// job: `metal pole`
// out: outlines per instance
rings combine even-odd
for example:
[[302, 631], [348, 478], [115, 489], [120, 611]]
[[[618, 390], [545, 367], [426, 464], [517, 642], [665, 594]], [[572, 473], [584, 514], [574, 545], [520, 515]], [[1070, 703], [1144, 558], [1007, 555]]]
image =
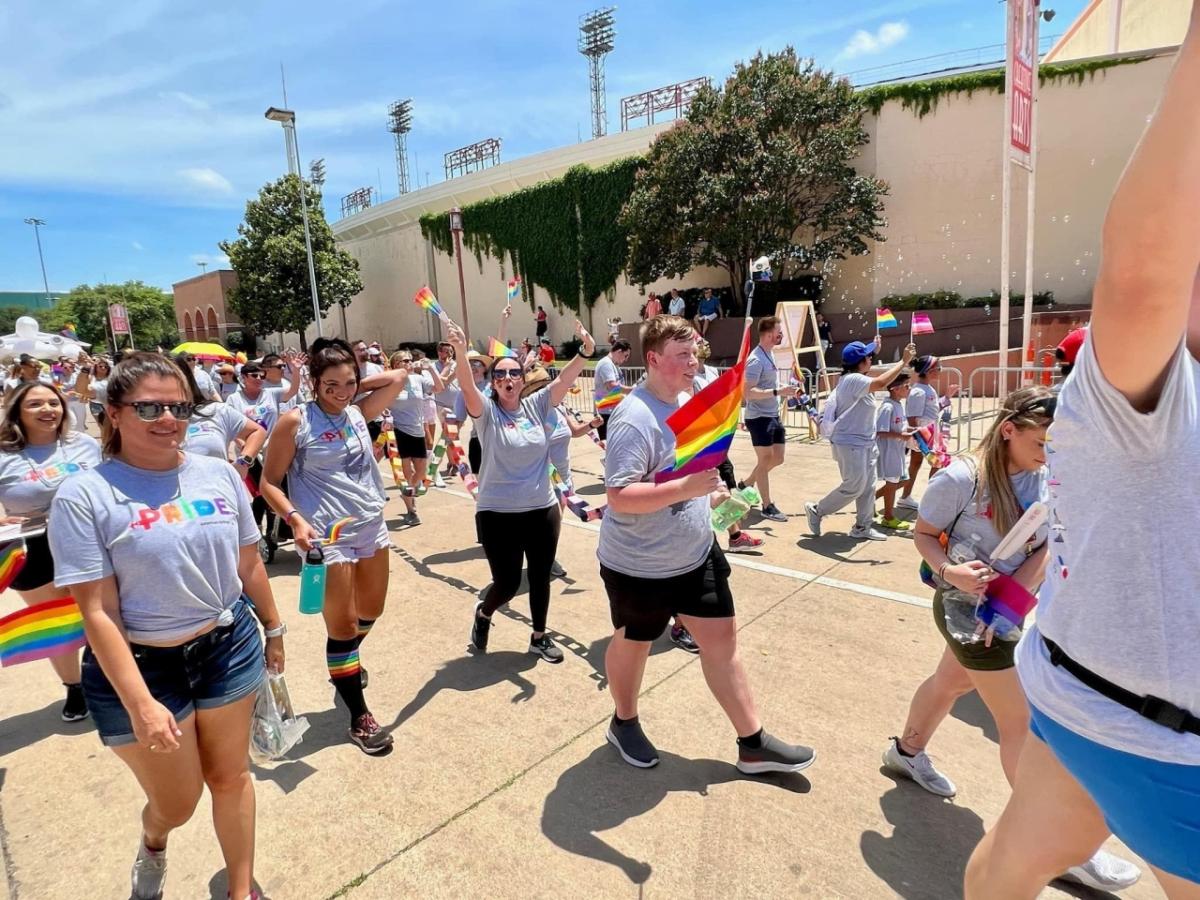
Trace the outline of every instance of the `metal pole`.
[[1010, 140], [1012, 109], [1012, 66], [1008, 63], [1011, 58], [1013, 0], [1006, 2], [1006, 71], [1002, 150], [1001, 154], [1002, 168], [1002, 209], [1000, 311], [1000, 327], [998, 353], [999, 378], [1001, 384], [1006, 385], [1009, 353], [1010, 276], [1011, 181]]
[[465, 286], [462, 259], [461, 230], [454, 230], [455, 250], [455, 256], [456, 260], [463, 320], [463, 332], [468, 342], [470, 341], [469, 332], [469, 326], [467, 304], [465, 294]]
[[39, 225], [44, 224], [41, 220], [34, 218], [24, 220], [33, 226], [35, 231], [35, 238], [43, 280], [45, 297], [48, 307], [50, 304], [50, 300], [48, 282], [40, 238]]
[[1038, 76], [1040, 57], [1038, 51], [1038, 35], [1041, 16], [1038, 0], [1034, 0], [1034, 20], [1032, 72], [1033, 76], [1031, 90], [1030, 165], [1027, 183], [1027, 206], [1025, 263], [1026, 267], [1021, 354], [1022, 362], [1022, 384], [1031, 378], [1031, 367], [1037, 363], [1028, 359], [1028, 351], [1031, 341], [1034, 283], [1034, 261], [1035, 217], [1037, 148], [1037, 126]]
[[[300, 173], [298, 142], [296, 136], [295, 124], [294, 119], [290, 122], [285, 124], [285, 130], [291, 128], [291, 145], [295, 155], [296, 174], [298, 178], [307, 261], [315, 324], [318, 338], [323, 336], [316, 278], [314, 265], [310, 231], [303, 177]], [[344, 326], [344, 308], [343, 310], [343, 328]]]

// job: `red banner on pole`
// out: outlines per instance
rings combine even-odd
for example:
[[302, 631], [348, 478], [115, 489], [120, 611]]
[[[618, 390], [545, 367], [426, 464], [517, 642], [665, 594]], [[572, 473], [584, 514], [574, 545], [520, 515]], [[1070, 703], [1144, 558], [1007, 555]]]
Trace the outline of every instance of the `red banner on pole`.
[[110, 318], [111, 330], [114, 336], [119, 333], [131, 334], [126, 309], [122, 304], [111, 304], [108, 308]]
[[1012, 160], [1027, 169], [1031, 168], [1032, 125], [1034, 88], [1033, 83], [1038, 41], [1037, 32], [1038, 0], [1008, 0], [1009, 15], [1007, 65], [1007, 83], [1011, 101], [1009, 129], [1009, 155]]

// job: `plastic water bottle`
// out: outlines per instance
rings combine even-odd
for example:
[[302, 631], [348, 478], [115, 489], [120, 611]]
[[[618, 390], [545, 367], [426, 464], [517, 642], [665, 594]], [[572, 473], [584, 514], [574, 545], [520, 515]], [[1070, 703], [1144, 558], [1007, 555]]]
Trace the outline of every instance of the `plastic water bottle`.
[[314, 545], [306, 555], [300, 574], [299, 612], [303, 614], [318, 614], [322, 612], [325, 593], [326, 569], [323, 551], [319, 545]]
[[751, 507], [761, 502], [761, 497], [756, 489], [752, 485], [744, 488], [731, 491], [728, 499], [712, 510], [711, 521], [713, 530], [719, 533], [726, 531], [730, 526], [739, 521], [749, 511]]

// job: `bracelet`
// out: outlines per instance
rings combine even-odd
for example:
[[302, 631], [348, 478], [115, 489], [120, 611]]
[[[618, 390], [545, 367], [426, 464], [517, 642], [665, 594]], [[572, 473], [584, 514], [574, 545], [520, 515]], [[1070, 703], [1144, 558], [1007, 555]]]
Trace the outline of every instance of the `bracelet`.
[[290, 524], [292, 516], [299, 515], [299, 511], [295, 508], [291, 508], [285, 515], [284, 519], [286, 523]]
[[945, 580], [944, 573], [945, 571], [951, 564], [948, 559], [939, 566], [937, 575], [940, 579]]
[[264, 636], [269, 639], [271, 639], [284, 636], [287, 632], [287, 628], [286, 624], [281, 622], [277, 627], [269, 629], [264, 629]]

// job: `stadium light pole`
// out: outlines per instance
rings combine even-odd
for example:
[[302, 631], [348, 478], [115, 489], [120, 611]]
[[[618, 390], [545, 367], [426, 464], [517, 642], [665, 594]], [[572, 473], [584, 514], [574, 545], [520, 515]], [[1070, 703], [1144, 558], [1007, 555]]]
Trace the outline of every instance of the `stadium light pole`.
[[470, 340], [467, 304], [465, 293], [465, 285], [463, 269], [461, 236], [463, 231], [462, 214], [460, 208], [456, 206], [449, 211], [449, 219], [450, 229], [454, 239], [456, 260], [463, 320], [464, 337]]
[[35, 217], [29, 217], [24, 219], [25, 224], [33, 226], [35, 233], [35, 237], [43, 280], [45, 297], [48, 306], [52, 306], [49, 290], [40, 237], [39, 227], [46, 225], [45, 221]]
[[[292, 164], [291, 153], [295, 153], [295, 171], [299, 180], [300, 199], [308, 269], [315, 324], [318, 338], [323, 336], [313, 255], [303, 176], [300, 173], [300, 159], [295, 127], [295, 113], [291, 110], [276, 108], [272, 106], [265, 113], [266, 119], [281, 123], [285, 133], [285, 141], [289, 155], [289, 169]], [[343, 325], [345, 313], [342, 307]]]

